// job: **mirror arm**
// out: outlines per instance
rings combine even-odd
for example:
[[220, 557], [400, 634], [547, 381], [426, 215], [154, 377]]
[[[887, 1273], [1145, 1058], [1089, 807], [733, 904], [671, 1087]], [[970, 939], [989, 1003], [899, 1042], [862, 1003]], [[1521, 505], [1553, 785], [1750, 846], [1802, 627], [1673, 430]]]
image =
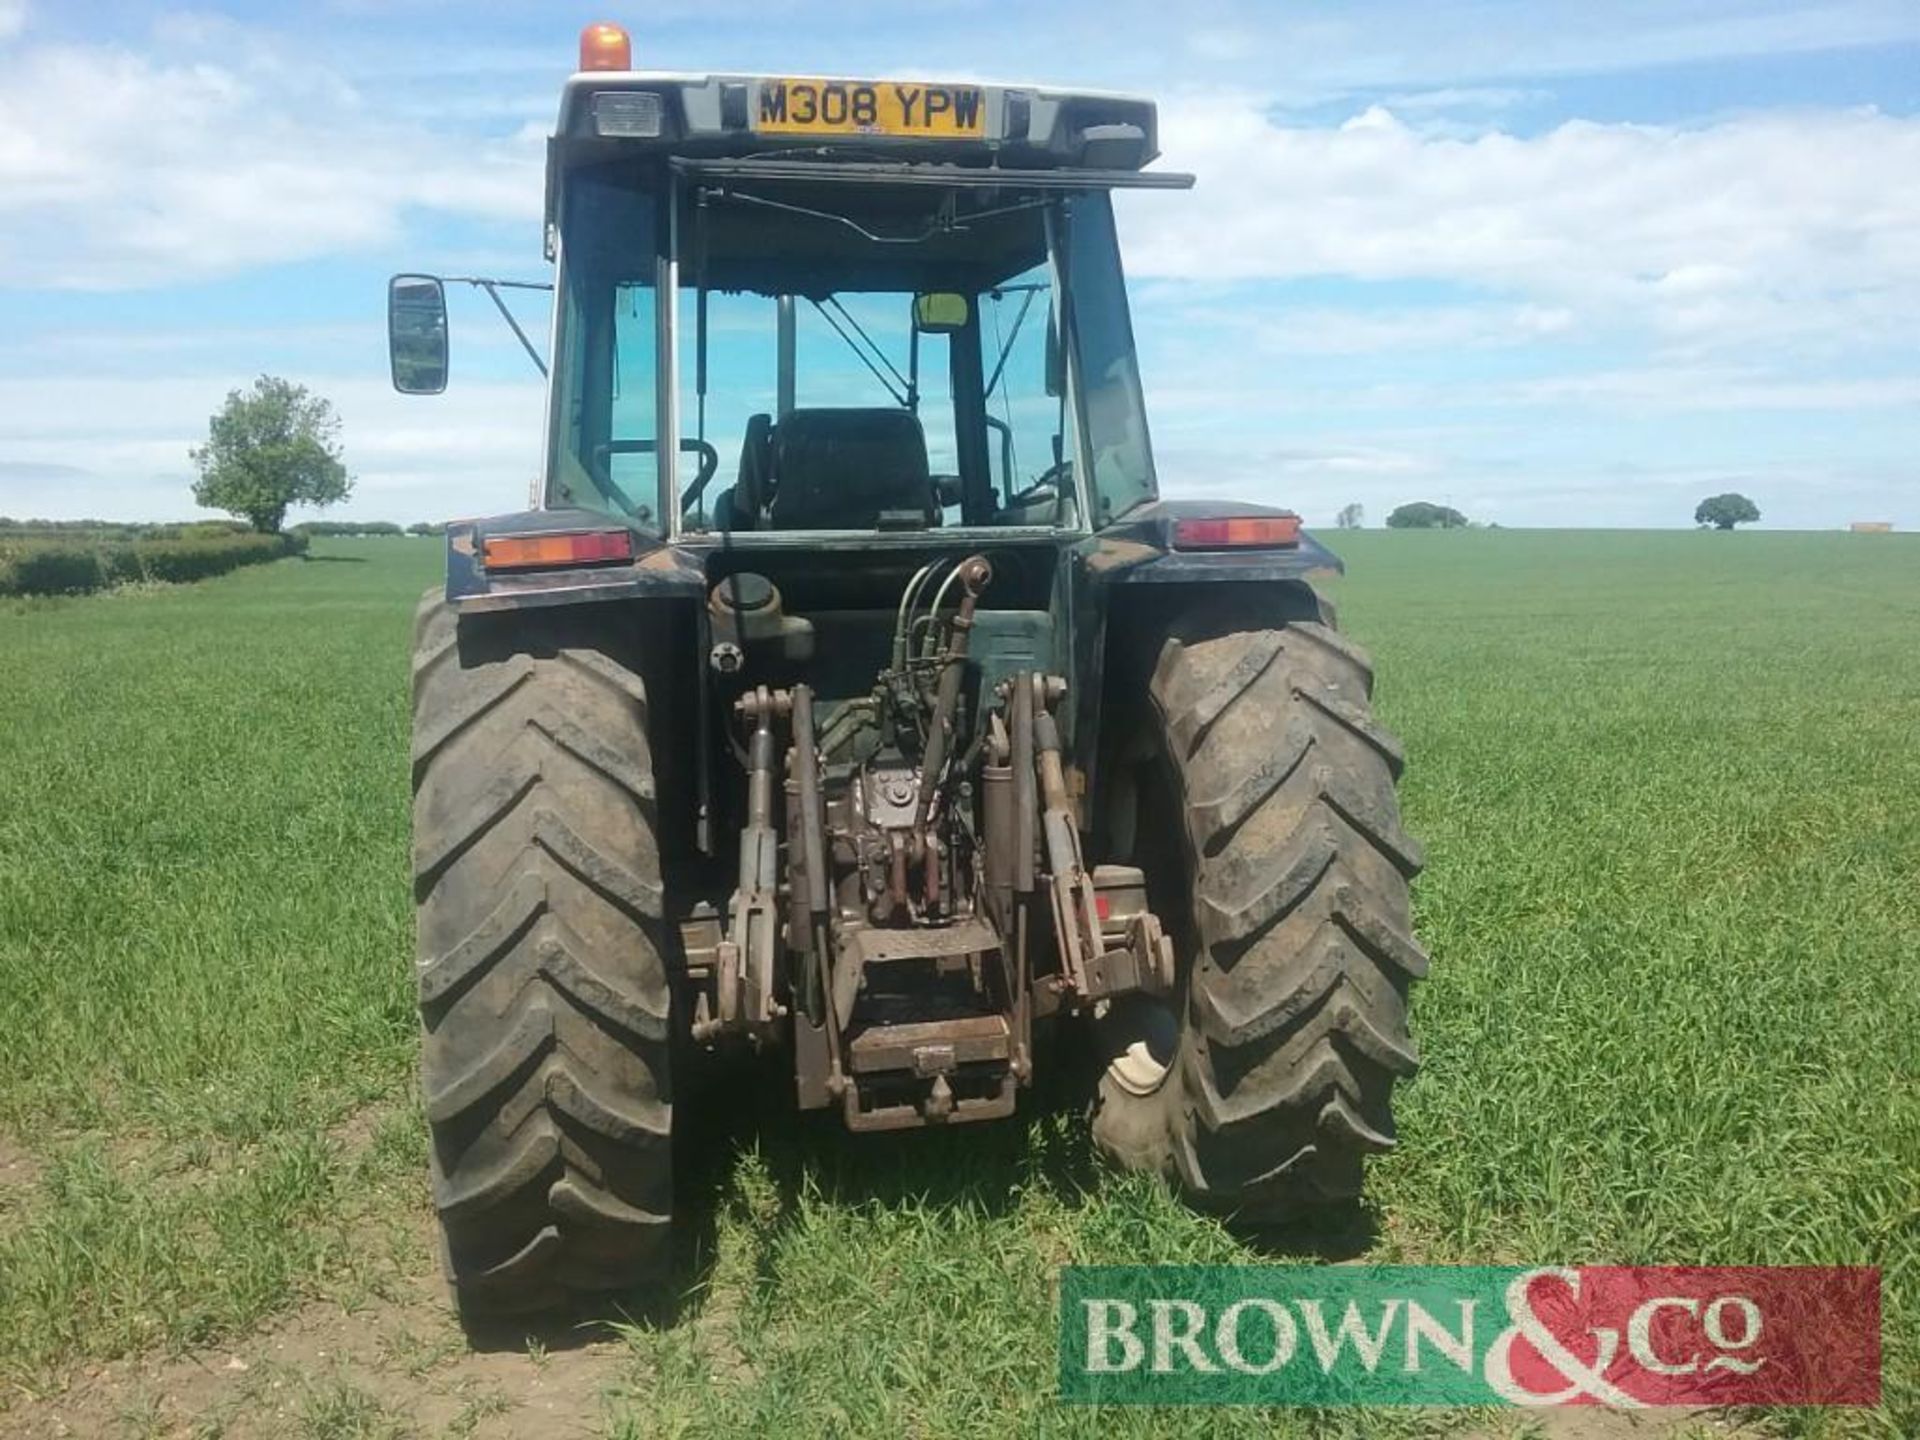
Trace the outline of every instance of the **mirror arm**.
[[481, 288], [485, 291], [520, 342], [542, 377], [546, 378], [548, 374], [547, 364], [500, 296], [497, 287], [502, 284], [512, 285], [516, 288], [548, 289], [548, 286], [511, 282], [466, 278], [465, 283]]
[[509, 289], [551, 292], [554, 288], [553, 283], [505, 280], [482, 277], [451, 276], [442, 278], [442, 283], [462, 283], [485, 290], [543, 378], [548, 376], [548, 368], [544, 359], [506, 305], [498, 292], [503, 288]]

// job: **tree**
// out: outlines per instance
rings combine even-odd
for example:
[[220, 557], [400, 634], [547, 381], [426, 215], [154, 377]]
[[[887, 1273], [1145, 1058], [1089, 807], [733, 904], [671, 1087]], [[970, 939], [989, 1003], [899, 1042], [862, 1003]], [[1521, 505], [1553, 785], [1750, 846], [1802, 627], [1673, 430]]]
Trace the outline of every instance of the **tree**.
[[1389, 528], [1460, 528], [1467, 525], [1467, 519], [1462, 513], [1450, 507], [1426, 502], [1411, 502], [1397, 507], [1388, 517], [1386, 523]]
[[1705, 499], [1697, 506], [1694, 517], [1696, 524], [1731, 531], [1737, 524], [1755, 522], [1760, 519], [1760, 512], [1752, 500], [1736, 492], [1728, 492]]
[[1341, 508], [1337, 516], [1337, 525], [1341, 530], [1362, 528], [1364, 517], [1364, 507], [1358, 502], [1352, 502]]
[[297, 384], [276, 377], [261, 376], [249, 392], [231, 391], [222, 409], [210, 419], [207, 443], [189, 452], [202, 477], [192, 487], [195, 503], [241, 516], [263, 534], [279, 531], [290, 504], [325, 507], [348, 497], [353, 484], [342, 461], [338, 438], [340, 422], [330, 403]]

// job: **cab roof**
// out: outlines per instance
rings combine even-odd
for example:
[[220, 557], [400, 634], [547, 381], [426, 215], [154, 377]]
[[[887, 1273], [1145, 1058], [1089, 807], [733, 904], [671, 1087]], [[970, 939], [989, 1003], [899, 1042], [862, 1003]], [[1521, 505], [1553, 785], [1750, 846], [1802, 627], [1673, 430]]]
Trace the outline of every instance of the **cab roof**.
[[[637, 71], [596, 71], [575, 74], [565, 83], [554, 141], [556, 165], [643, 149], [687, 159], [775, 156], [823, 161], [854, 160], [926, 161], [1016, 169], [1140, 170], [1158, 155], [1156, 105], [1146, 98], [1099, 92], [1068, 92], [1036, 86], [963, 82], [827, 80], [814, 78]], [[926, 106], [928, 93], [945, 96], [945, 105], [965, 108], [973, 121], [967, 133], [925, 128], [918, 133], [881, 133], [880, 126], [798, 129], [791, 122], [805, 106], [808, 86], [817, 105], [827, 87], [838, 87], [840, 104], [854, 91], [865, 88], [885, 111], [912, 119], [914, 105]]]

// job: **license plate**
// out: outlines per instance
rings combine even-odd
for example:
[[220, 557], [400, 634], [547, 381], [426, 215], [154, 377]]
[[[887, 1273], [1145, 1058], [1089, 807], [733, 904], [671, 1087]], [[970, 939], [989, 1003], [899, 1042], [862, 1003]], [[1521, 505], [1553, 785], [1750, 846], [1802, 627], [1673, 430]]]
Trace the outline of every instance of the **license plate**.
[[766, 134], [865, 134], [894, 136], [978, 138], [984, 134], [983, 92], [975, 86], [880, 81], [872, 82], [778, 78], [760, 81], [755, 130]]

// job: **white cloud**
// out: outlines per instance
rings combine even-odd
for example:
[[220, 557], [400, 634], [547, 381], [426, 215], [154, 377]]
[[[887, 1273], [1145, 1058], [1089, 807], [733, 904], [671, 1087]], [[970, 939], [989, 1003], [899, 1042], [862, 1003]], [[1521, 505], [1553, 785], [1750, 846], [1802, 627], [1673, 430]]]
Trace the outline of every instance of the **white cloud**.
[[1920, 119], [1860, 110], [1752, 114], [1692, 128], [1573, 121], [1533, 138], [1496, 131], [1465, 140], [1411, 130], [1385, 108], [1372, 107], [1335, 130], [1276, 122], [1252, 97], [1195, 96], [1173, 101], [1164, 110], [1163, 142], [1169, 166], [1197, 171], [1202, 182], [1189, 198], [1129, 197], [1129, 264], [1134, 274], [1210, 280], [1328, 276], [1444, 281], [1529, 299], [1553, 315], [1649, 325], [1676, 344], [1745, 344], [1757, 333], [1780, 336], [1871, 330], [1892, 338], [1920, 323]]
[[[1360, 382], [1282, 380], [1248, 367], [1243, 349], [1214, 346], [1211, 360], [1198, 346], [1171, 356], [1142, 356], [1158, 438], [1185, 428], [1217, 434], [1225, 427], [1255, 432], [1284, 414], [1291, 426], [1316, 417], [1365, 415], [1399, 429], [1409, 416], [1559, 410], [1615, 419], [1744, 412], [1774, 418], [1784, 412], [1808, 412], [1841, 424], [1837, 417], [1875, 411], [1905, 421], [1920, 410], [1920, 372], [1912, 368], [1866, 376], [1840, 376], [1738, 365], [1649, 362], [1596, 370], [1575, 369], [1518, 379], [1421, 378]], [[1504, 416], [1506, 426], [1539, 430], [1539, 420]]]
[[7, 40], [20, 33], [26, 26], [28, 19], [28, 0], [0, 0], [0, 41]]
[[1549, 99], [1551, 91], [1508, 87], [1443, 87], [1438, 89], [1398, 93], [1385, 97], [1382, 104], [1395, 114], [1415, 114], [1458, 111], [1488, 111], [1508, 109]]
[[[1256, 446], [1215, 449], [1157, 445], [1162, 492], [1173, 496], [1240, 499], [1295, 508], [1311, 525], [1329, 529], [1340, 506], [1360, 502], [1370, 526], [1378, 527], [1396, 505], [1420, 498], [1456, 506], [1474, 520], [1529, 527], [1687, 527], [1699, 498], [1732, 488], [1755, 497], [1767, 528], [1838, 529], [1854, 518], [1889, 518], [1903, 531], [1920, 525], [1909, 466], [1790, 457], [1756, 462], [1699, 463], [1655, 458], [1571, 457], [1544, 472], [1539, 463], [1497, 453], [1465, 454], [1440, 448], [1428, 453], [1378, 451], [1379, 464], [1365, 463], [1372, 451], [1264, 450]], [[1339, 538], [1322, 534], [1337, 553]]]
[[[170, 519], [194, 515], [188, 447], [204, 439], [206, 421], [233, 384], [220, 378], [0, 378], [0, 515], [84, 514], [109, 519]], [[400, 397], [381, 378], [303, 375], [310, 388], [333, 401], [340, 416], [345, 457], [357, 487], [343, 514], [405, 520], [523, 509], [539, 459], [542, 393], [537, 382], [463, 382], [437, 398]], [[88, 416], [84, 435], [77, 433], [73, 416]]]
[[371, 249], [394, 241], [413, 206], [478, 218], [538, 221], [539, 140], [522, 135], [478, 144], [372, 115], [349, 85], [315, 66], [292, 63], [216, 24], [210, 54], [244, 48], [243, 64], [155, 59], [120, 50], [41, 46], [0, 54], [0, 252], [12, 283], [88, 289], [155, 284], [225, 273], [249, 266]]
[[[1122, 39], [1123, 50], [1100, 53], [1083, 44], [1062, 46], [1077, 60], [1109, 67], [1123, 66], [1156, 82], [1166, 77], [1162, 54], [1198, 57], [1216, 84], [1254, 84], [1302, 104], [1383, 90], [1505, 88], [1538, 84], [1543, 77], [1587, 75], [1759, 56], [1776, 56], [1911, 42], [1920, 36], [1920, 11], [1908, 0], [1652, 0], [1608, 0], [1603, 4], [1558, 0], [1378, 0], [1366, 5], [1277, 5], [1270, 0], [1216, 1], [1178, 19], [1183, 45], [1156, 49], [1137, 40], [1171, 22], [1159, 0], [1107, 0], [1105, 31]], [[1081, 41], [1091, 28], [1078, 10], [1070, 24]], [[1131, 24], [1113, 19], [1116, 8]]]
[[1762, 412], [1793, 410], [1828, 412], [1871, 410], [1911, 410], [1920, 407], [1920, 374], [1911, 373], [1860, 378], [1778, 376], [1735, 367], [1651, 366], [1550, 377], [1495, 388], [1491, 393], [1521, 404], [1559, 405], [1569, 402], [1600, 405], [1628, 413], [1692, 412], [1718, 410]]
[[1510, 348], [1568, 336], [1578, 327], [1575, 313], [1565, 306], [1530, 303], [1436, 304], [1423, 307], [1344, 307], [1329, 305], [1252, 305], [1227, 301], [1190, 303], [1179, 297], [1177, 285], [1155, 285], [1137, 290], [1134, 306], [1145, 346], [1160, 338], [1152, 332], [1177, 323], [1181, 345], [1193, 353], [1217, 350], [1222, 333], [1266, 356], [1342, 356]]

